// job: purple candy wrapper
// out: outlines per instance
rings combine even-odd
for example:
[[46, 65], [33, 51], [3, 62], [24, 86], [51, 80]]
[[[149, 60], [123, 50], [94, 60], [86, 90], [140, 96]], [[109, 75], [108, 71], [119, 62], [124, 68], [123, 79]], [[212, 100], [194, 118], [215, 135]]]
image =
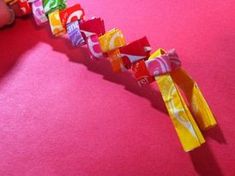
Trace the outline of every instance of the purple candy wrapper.
[[77, 21], [73, 22], [72, 22], [68, 24], [67, 25], [67, 31], [70, 41], [71, 41], [73, 46], [80, 46], [86, 43], [85, 42], [85, 41], [80, 31], [79, 24], [79, 22]]

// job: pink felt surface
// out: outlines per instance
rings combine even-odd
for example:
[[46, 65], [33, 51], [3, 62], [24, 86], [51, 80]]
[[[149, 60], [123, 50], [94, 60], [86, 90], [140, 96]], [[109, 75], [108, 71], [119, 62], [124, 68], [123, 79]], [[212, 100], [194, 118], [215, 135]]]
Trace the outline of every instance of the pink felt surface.
[[[235, 97], [235, 80], [234, 76], [235, 60], [235, 0], [229, 0], [201, 1], [197, 0], [187, 1], [174, 0], [170, 1], [148, 0], [114, 1], [109, 0], [95, 1], [80, 0], [86, 11], [87, 17], [100, 16], [104, 18], [107, 30], [116, 27], [122, 29], [128, 41], [134, 40], [147, 34], [153, 49], [160, 47], [168, 49], [175, 47], [183, 62], [183, 66], [197, 81], [217, 118], [220, 127], [211, 130], [205, 134], [207, 143], [200, 148], [190, 153], [185, 153], [181, 147], [172, 124], [168, 116], [159, 92], [154, 88], [139, 88], [133, 78], [126, 73], [118, 74], [112, 73], [111, 67], [107, 61], [96, 62], [89, 60], [86, 49], [72, 48], [69, 42], [63, 39], [56, 39], [52, 37], [48, 26], [37, 28], [31, 18], [16, 21], [15, 26], [0, 31], [0, 176], [7, 176], [117, 176], [127, 176], [186, 175], [235, 175], [235, 125], [234, 121]], [[71, 5], [77, 1], [70, 1]]]

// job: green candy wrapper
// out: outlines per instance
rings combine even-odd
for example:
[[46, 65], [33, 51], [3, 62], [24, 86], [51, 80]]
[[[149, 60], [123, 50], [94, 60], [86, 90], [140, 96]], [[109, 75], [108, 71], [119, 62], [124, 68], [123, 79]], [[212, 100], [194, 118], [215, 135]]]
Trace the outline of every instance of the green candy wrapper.
[[45, 13], [48, 14], [53, 11], [58, 9], [61, 10], [66, 8], [66, 0], [43, 0], [43, 4]]

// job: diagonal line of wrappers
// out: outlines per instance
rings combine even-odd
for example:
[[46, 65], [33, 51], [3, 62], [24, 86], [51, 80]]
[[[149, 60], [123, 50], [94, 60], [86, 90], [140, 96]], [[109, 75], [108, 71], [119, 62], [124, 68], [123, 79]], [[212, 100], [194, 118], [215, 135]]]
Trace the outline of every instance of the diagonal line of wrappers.
[[159, 87], [161, 93], [167, 109], [181, 143], [185, 151], [190, 151], [202, 145], [205, 141], [201, 131], [212, 127], [216, 125], [216, 121], [208, 105], [196, 83], [186, 72], [181, 66], [181, 62], [174, 49], [167, 51], [160, 49], [150, 55], [151, 48], [146, 36], [131, 43], [127, 44], [121, 30], [115, 28], [107, 32], [105, 31], [104, 22], [101, 18], [94, 18], [87, 20], [84, 19], [84, 11], [79, 4], [66, 8], [66, 4], [65, 0], [33, 0], [29, 1], [25, 0], [5, 0], [9, 6], [17, 6], [21, 9], [22, 15], [27, 15], [33, 13], [34, 18], [37, 25], [41, 25], [49, 21], [52, 33], [56, 36], [60, 36], [67, 33], [69, 39], [74, 47], [83, 45], [87, 45], [91, 58], [97, 60], [107, 58], [110, 62], [114, 72], [121, 72], [130, 70], [133, 74], [140, 86], [145, 86], [155, 81]]

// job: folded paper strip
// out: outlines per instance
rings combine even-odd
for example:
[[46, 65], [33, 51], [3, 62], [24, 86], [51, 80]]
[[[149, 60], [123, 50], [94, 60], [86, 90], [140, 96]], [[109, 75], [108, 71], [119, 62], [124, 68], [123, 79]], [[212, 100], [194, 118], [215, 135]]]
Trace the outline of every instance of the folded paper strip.
[[48, 20], [44, 11], [43, 5], [43, 1], [41, 0], [34, 0], [36, 1], [32, 2], [32, 10], [35, 21], [37, 25], [40, 25], [46, 23]]
[[151, 54], [151, 47], [146, 37], [142, 38], [128, 44], [121, 30], [115, 28], [107, 32], [105, 30], [104, 21], [100, 18], [94, 18], [87, 20], [84, 19], [84, 11], [79, 3], [66, 9], [66, 0], [33, 0], [29, 1], [21, 0], [4, 0], [10, 5], [16, 3], [21, 7], [26, 7], [25, 15], [31, 12], [29, 2], [32, 4], [32, 10], [36, 24], [40, 25], [46, 22], [48, 17], [51, 30], [53, 35], [58, 36], [65, 34], [67, 32], [68, 38], [71, 42], [73, 46], [80, 46], [86, 44], [92, 59], [97, 59], [108, 58], [112, 66], [114, 72], [131, 71], [140, 86], [145, 86], [151, 83], [156, 82], [158, 86], [173, 124], [183, 148], [186, 151], [190, 151], [202, 145], [205, 141], [201, 131], [208, 129], [216, 125], [216, 120], [196, 82], [183, 70], [179, 57], [174, 49], [165, 52], [163, 49], [159, 49], [155, 52]]
[[53, 34], [53, 35], [58, 36], [65, 34], [66, 30], [65, 32], [65, 28], [64, 28], [60, 19], [59, 10], [54, 10], [56, 11], [51, 12], [48, 16], [50, 24], [51, 30]]
[[78, 21], [74, 21], [76, 22], [71, 22], [68, 24], [67, 25], [67, 33], [69, 38], [72, 43], [73, 46], [80, 46], [84, 44], [85, 42], [83, 38], [80, 30], [79, 27]]

